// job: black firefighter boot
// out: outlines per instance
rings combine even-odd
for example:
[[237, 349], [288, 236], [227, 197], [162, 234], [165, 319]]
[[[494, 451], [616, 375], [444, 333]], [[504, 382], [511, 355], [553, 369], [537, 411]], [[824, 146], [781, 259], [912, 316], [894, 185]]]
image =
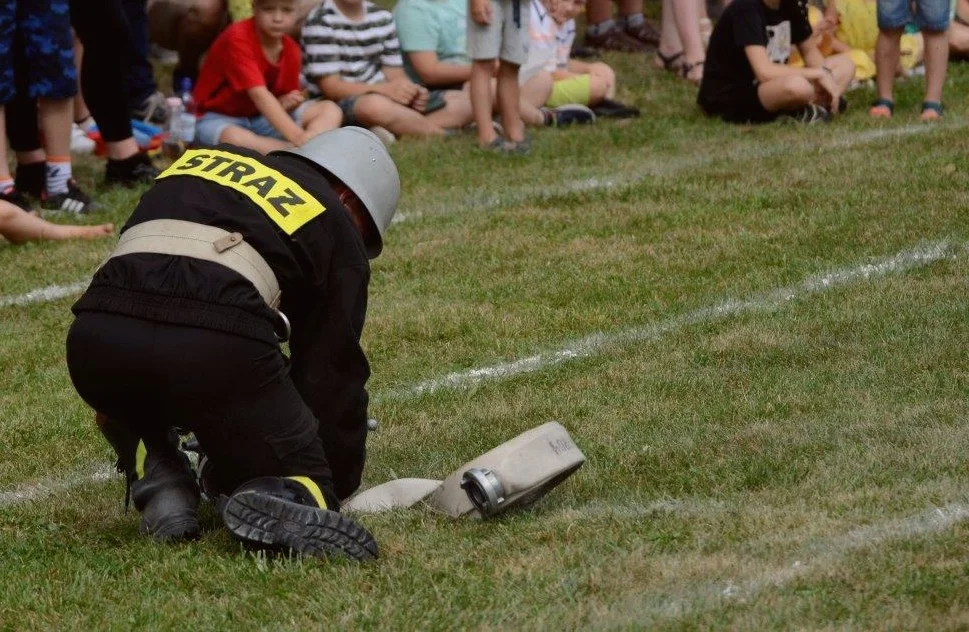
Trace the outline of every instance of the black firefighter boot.
[[[358, 560], [375, 559], [378, 555], [377, 543], [369, 532], [350, 518], [335, 511], [328, 510], [314, 482], [308, 481], [308, 486], [292, 478], [262, 477], [243, 484], [228, 498], [222, 510], [223, 521], [230, 533], [248, 547], [283, 554], [295, 553], [315, 557], [342, 556]], [[316, 489], [316, 494], [310, 491], [310, 486]]]
[[134, 435], [124, 426], [99, 415], [97, 420], [99, 428], [115, 449], [118, 456], [118, 469], [126, 474], [129, 496], [142, 516], [140, 531], [159, 540], [184, 540], [197, 538], [201, 532], [197, 512], [200, 496], [195, 476], [187, 456], [177, 448], [178, 442], [177, 435], [171, 431], [165, 441], [148, 449], [138, 436]]

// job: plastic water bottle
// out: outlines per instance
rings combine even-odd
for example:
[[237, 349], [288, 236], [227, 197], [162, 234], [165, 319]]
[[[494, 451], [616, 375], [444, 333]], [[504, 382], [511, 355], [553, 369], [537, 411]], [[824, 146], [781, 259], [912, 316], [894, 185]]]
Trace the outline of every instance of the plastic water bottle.
[[179, 96], [182, 108], [180, 114], [181, 121], [180, 128], [180, 138], [186, 146], [193, 142], [195, 138], [196, 118], [196, 109], [194, 100], [192, 94], [192, 80], [186, 77], [181, 82]]
[[170, 111], [167, 134], [163, 142], [163, 150], [164, 154], [171, 158], [178, 158], [184, 149], [182, 126], [183, 113], [184, 107], [181, 100], [176, 97], [169, 97], [167, 101]]

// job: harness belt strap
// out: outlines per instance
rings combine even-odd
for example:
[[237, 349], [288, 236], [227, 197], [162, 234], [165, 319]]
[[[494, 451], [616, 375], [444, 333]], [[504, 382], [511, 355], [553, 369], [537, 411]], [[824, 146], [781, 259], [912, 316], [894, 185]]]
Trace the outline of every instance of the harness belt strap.
[[530, 506], [577, 470], [585, 461], [585, 457], [572, 440], [565, 428], [557, 422], [549, 422], [528, 431], [463, 465], [442, 481], [426, 479], [396, 479], [361, 492], [343, 505], [345, 509], [359, 513], [376, 513], [393, 509], [409, 507], [425, 501], [434, 509], [455, 518], [465, 515], [486, 516], [498, 514], [512, 508]]
[[253, 285], [270, 308], [277, 310], [281, 296], [280, 288], [274, 272], [262, 256], [237, 233], [232, 233], [220, 228], [182, 220], [165, 219], [148, 221], [134, 226], [125, 231], [108, 259], [129, 254], [148, 253], [184, 256], [218, 263], [240, 274]]

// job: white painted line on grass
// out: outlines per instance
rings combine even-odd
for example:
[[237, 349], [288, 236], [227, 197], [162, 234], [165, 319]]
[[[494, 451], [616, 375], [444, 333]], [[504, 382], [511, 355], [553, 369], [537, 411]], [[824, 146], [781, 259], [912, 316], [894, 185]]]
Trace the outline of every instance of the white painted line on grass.
[[573, 360], [592, 357], [612, 348], [653, 340], [688, 326], [717, 321], [743, 313], [775, 309], [794, 299], [822, 292], [857, 281], [869, 279], [926, 265], [955, 255], [957, 250], [946, 241], [940, 241], [915, 249], [901, 252], [889, 258], [808, 278], [796, 285], [775, 290], [766, 294], [743, 300], [731, 299], [650, 325], [611, 333], [596, 333], [556, 350], [548, 351], [510, 362], [453, 373], [374, 397], [374, 403], [407, 399], [444, 390], [469, 389], [488, 381], [497, 380], [534, 372]]
[[61, 479], [46, 479], [22, 485], [10, 491], [0, 492], [0, 508], [21, 504], [30, 501], [39, 500], [56, 493], [67, 491], [90, 482], [98, 482], [109, 480], [114, 473], [114, 469], [105, 463], [97, 466], [87, 468], [67, 478]]
[[[468, 193], [461, 202], [453, 203], [449, 202], [423, 206], [412, 212], [398, 212], [393, 219], [393, 223], [416, 220], [435, 211], [476, 210], [487, 210], [506, 205], [589, 191], [603, 191], [640, 182], [649, 177], [674, 174], [686, 170], [692, 170], [723, 159], [722, 152], [684, 158], [668, 158], [652, 163], [636, 163], [639, 167], [627, 175], [618, 174], [605, 179], [595, 176], [556, 185], [544, 186], [537, 195], [533, 186], [510, 191], [506, 190], [497, 195], [490, 193]], [[830, 148], [844, 148], [884, 139], [921, 134], [942, 129], [939, 125], [926, 125], [922, 124], [845, 134], [829, 141], [800, 146], [787, 144], [754, 145], [752, 151], [738, 150], [730, 155], [736, 159], [768, 158], [798, 151], [819, 151]], [[13, 296], [0, 296], [0, 308], [10, 306], [53, 301], [80, 293], [91, 283], [89, 279], [66, 285], [54, 285]], [[961, 129], [965, 124], [946, 125], [945, 129]]]
[[844, 562], [847, 556], [855, 552], [875, 549], [893, 542], [916, 539], [941, 533], [969, 518], [969, 504], [955, 502], [939, 507], [933, 507], [918, 514], [877, 523], [828, 538], [813, 538], [804, 542], [795, 554], [796, 558], [788, 565], [762, 570], [752, 578], [704, 583], [673, 595], [653, 595], [647, 604], [637, 597], [630, 598], [609, 615], [602, 618], [604, 622], [642, 621], [649, 618], [663, 620], [677, 619], [720, 608], [736, 602], [745, 602], [765, 590], [783, 587], [793, 581], [814, 572], [831, 572]]
[[[487, 381], [498, 380], [542, 370], [572, 360], [591, 357], [612, 348], [656, 339], [690, 325], [713, 322], [748, 312], [772, 310], [800, 297], [819, 293], [857, 281], [870, 279], [930, 264], [945, 258], [954, 258], [957, 252], [966, 248], [962, 243], [956, 248], [944, 240], [903, 252], [888, 258], [807, 278], [798, 285], [779, 289], [747, 300], [729, 300], [654, 324], [609, 334], [596, 333], [558, 350], [546, 352], [508, 363], [453, 373], [406, 388], [373, 396], [372, 403], [407, 399], [448, 389], [467, 389]], [[83, 477], [57, 481], [44, 481], [28, 484], [11, 492], [0, 492], [0, 507], [41, 498], [58, 491], [65, 490], [92, 479]], [[93, 476], [100, 476], [103, 466], [93, 466], [99, 468]]]
[[[939, 126], [918, 124], [894, 128], [876, 129], [844, 134], [824, 141], [799, 144], [781, 143], [751, 144], [750, 149], [738, 148], [726, 154], [722, 151], [684, 157], [669, 156], [664, 158], [629, 162], [635, 167], [625, 173], [617, 172], [606, 178], [595, 176], [555, 184], [547, 183], [538, 188], [532, 185], [515, 188], [504, 187], [499, 191], [467, 191], [460, 202], [454, 202], [449, 199], [419, 206], [412, 211], [404, 209], [394, 216], [392, 223], [418, 220], [427, 215], [444, 215], [462, 211], [486, 211], [509, 205], [558, 197], [589, 191], [604, 191], [637, 184], [651, 177], [674, 175], [682, 171], [692, 171], [728, 159], [739, 160], [765, 159], [804, 151], [809, 152], [848, 148], [882, 140], [923, 134], [940, 130]], [[964, 128], [966, 124], [958, 123], [944, 128], [954, 130]]]
[[0, 307], [20, 305], [25, 305], [35, 303], [47, 302], [71, 296], [83, 292], [88, 286], [91, 280], [85, 280], [67, 285], [53, 285], [30, 291], [24, 294], [4, 297], [0, 297]]
[[[745, 300], [729, 300], [654, 324], [609, 334], [597, 333], [582, 339], [568, 346], [508, 363], [453, 373], [406, 388], [375, 395], [371, 401], [376, 404], [385, 401], [404, 400], [448, 389], [468, 389], [487, 381], [498, 380], [546, 369], [571, 360], [592, 357], [612, 348], [656, 339], [682, 328], [697, 324], [714, 322], [746, 312], [765, 311], [777, 308], [800, 297], [819, 293], [858, 281], [875, 278], [929, 264], [947, 258], [955, 258], [958, 252], [966, 250], [966, 245], [951, 246], [948, 241], [942, 240], [880, 260], [807, 278], [799, 284]], [[58, 481], [44, 481], [26, 484], [13, 492], [0, 492], [0, 507], [41, 498], [55, 492], [70, 488], [91, 479], [83, 477]], [[99, 476], [104, 466], [96, 465], [97, 471], [93, 476]]]

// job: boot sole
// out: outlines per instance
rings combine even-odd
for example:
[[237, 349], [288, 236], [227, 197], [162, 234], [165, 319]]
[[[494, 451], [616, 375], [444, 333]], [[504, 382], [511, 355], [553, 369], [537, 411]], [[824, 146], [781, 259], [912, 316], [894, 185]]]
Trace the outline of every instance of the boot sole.
[[229, 497], [222, 514], [223, 520], [230, 533], [245, 544], [256, 548], [279, 552], [295, 552], [302, 555], [316, 557], [342, 556], [362, 561], [378, 558], [378, 545], [369, 532], [352, 520], [336, 512], [294, 503], [271, 495], [255, 492], [243, 492]]

